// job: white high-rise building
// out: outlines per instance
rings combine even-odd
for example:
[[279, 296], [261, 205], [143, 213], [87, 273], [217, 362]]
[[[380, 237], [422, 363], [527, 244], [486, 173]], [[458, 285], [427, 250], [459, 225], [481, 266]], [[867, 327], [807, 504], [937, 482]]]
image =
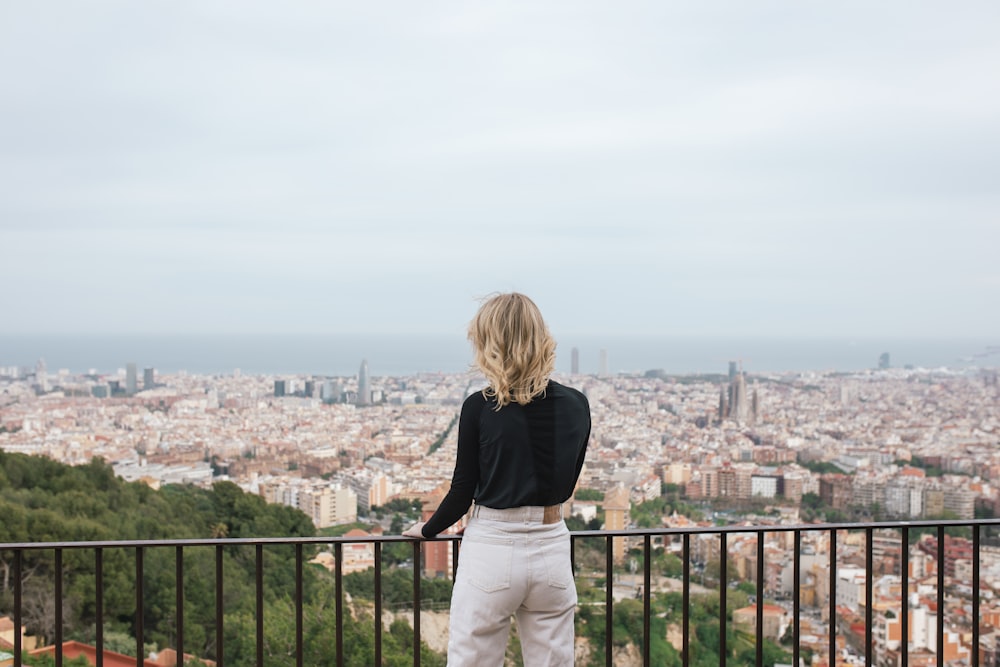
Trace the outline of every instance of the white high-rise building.
[[35, 373], [36, 384], [38, 385], [42, 392], [48, 392], [47, 366], [44, 358], [40, 358], [36, 364]]
[[137, 366], [135, 362], [128, 362], [126, 368], [126, 393], [131, 396], [137, 393]]
[[298, 495], [298, 508], [310, 517], [317, 528], [321, 528], [356, 521], [357, 517], [358, 499], [353, 490], [338, 486], [329, 486], [321, 488], [312, 488], [304, 490]]
[[368, 364], [367, 360], [363, 360], [360, 367], [358, 378], [358, 388], [356, 402], [357, 405], [371, 405], [371, 391]]

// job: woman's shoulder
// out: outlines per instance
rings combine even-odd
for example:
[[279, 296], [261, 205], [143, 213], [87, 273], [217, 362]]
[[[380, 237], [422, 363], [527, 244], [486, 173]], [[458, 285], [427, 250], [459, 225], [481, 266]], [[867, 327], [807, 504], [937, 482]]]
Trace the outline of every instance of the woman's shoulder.
[[581, 391], [575, 388], [564, 385], [553, 380], [550, 380], [547, 390], [547, 394], [550, 393], [554, 396], [568, 396], [580, 401], [585, 405], [589, 405], [586, 395]]
[[478, 409], [484, 407], [489, 401], [485, 394], [486, 388], [484, 388], [473, 392], [466, 397], [463, 403], [463, 409]]

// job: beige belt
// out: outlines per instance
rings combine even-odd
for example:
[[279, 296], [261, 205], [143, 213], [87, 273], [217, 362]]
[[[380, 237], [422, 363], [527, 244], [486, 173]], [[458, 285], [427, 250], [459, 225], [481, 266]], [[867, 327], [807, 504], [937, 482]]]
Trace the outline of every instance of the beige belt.
[[540, 506], [525, 506], [501, 509], [491, 508], [479, 505], [475, 505], [472, 510], [471, 516], [484, 519], [513, 522], [532, 522], [546, 524], [553, 524], [562, 520], [562, 505]]

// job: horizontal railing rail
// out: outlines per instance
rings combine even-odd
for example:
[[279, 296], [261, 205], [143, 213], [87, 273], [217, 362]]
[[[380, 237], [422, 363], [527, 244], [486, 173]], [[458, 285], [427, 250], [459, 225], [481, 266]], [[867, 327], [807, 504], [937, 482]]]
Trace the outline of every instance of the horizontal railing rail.
[[[719, 665], [725, 667], [728, 655], [727, 632], [732, 626], [726, 609], [729, 584], [728, 541], [733, 534], [755, 534], [755, 665], [764, 665], [765, 535], [791, 532], [794, 543], [792, 550], [792, 663], [799, 666], [802, 653], [800, 630], [802, 610], [802, 536], [808, 533], [828, 534], [827, 659], [831, 667], [839, 663], [837, 638], [838, 534], [845, 531], [865, 533], [865, 610], [864, 665], [873, 666], [873, 537], [876, 531], [891, 531], [899, 535], [900, 638], [896, 665], [909, 666], [909, 541], [913, 530], [932, 531], [936, 539], [936, 665], [945, 667], [946, 528], [966, 529], [971, 545], [970, 599], [972, 626], [968, 665], [980, 665], [980, 550], [986, 536], [983, 530], [1000, 526], [1000, 519], [982, 519], [779, 525], [741, 525], [572, 531], [571, 545], [574, 573], [578, 571], [577, 544], [582, 541], [604, 541], [604, 664], [613, 665], [615, 539], [628, 538], [640, 542], [643, 562], [641, 593], [643, 613], [642, 664], [651, 665], [652, 569], [653, 540], [669, 538], [680, 541], [682, 614], [680, 660], [685, 667], [691, 664], [691, 631], [692, 537], [708, 535], [718, 538]], [[426, 543], [451, 542], [451, 576], [457, 572], [461, 535], [445, 535], [426, 541], [400, 536], [371, 535], [346, 537], [244, 538], [0, 543], [0, 553], [10, 557], [9, 566], [12, 577], [13, 665], [20, 667], [26, 656], [20, 630], [24, 622], [24, 561], [27, 554], [40, 551], [53, 553], [53, 653], [56, 667], [63, 664], [64, 601], [63, 576], [65, 553], [93, 552], [96, 665], [104, 667], [104, 556], [109, 550], [122, 549], [134, 552], [136, 666], [144, 666], [144, 619], [146, 554], [153, 549], [174, 549], [175, 621], [176, 655], [185, 656], [184, 617], [184, 550], [207, 547], [214, 550], [215, 654], [211, 657], [220, 667], [226, 663], [223, 636], [225, 625], [224, 550], [240, 547], [254, 549], [256, 648], [256, 665], [264, 665], [264, 547], [283, 546], [294, 548], [295, 658], [297, 667], [303, 667], [305, 622], [303, 611], [305, 547], [322, 545], [333, 547], [336, 626], [334, 664], [344, 665], [344, 545], [372, 544], [374, 566], [374, 641], [376, 665], [382, 663], [382, 612], [390, 607], [383, 602], [383, 546], [407, 542], [412, 550], [413, 603], [394, 603], [393, 609], [413, 609], [413, 664], [421, 665], [421, 609], [428, 609], [421, 601], [421, 546]]]

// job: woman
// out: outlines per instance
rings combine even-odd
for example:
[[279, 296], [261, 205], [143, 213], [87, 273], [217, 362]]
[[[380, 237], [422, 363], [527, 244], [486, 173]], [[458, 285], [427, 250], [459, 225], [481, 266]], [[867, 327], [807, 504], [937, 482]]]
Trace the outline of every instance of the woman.
[[584, 461], [591, 425], [588, 400], [582, 393], [550, 380], [556, 347], [536, 305], [521, 293], [500, 294], [485, 301], [470, 324], [469, 336], [474, 348], [476, 363], [490, 385], [465, 399], [459, 421], [457, 460], [450, 490], [433, 516], [403, 532], [410, 537], [431, 538], [456, 523], [476, 500], [463, 536], [451, 605], [448, 663], [451, 667], [495, 667], [503, 664], [511, 616], [516, 616], [525, 667], [574, 664], [574, 615], [577, 598], [570, 560], [570, 535], [561, 515], [562, 506], [572, 495]]

